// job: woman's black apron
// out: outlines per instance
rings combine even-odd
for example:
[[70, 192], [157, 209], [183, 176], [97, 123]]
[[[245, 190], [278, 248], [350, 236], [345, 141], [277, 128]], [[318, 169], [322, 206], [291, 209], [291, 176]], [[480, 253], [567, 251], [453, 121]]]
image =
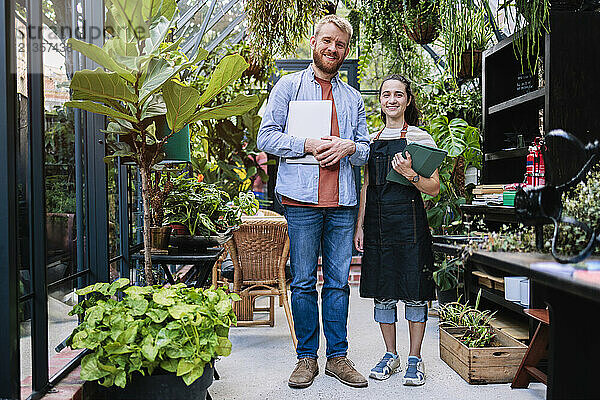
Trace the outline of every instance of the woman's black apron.
[[404, 150], [407, 143], [405, 138], [391, 140], [376, 140], [371, 144], [368, 165], [368, 182], [364, 224], [364, 237], [360, 287], [360, 297], [422, 301], [435, 299], [435, 284], [432, 278], [433, 266], [432, 240], [420, 191], [415, 187], [387, 181], [386, 177], [391, 168], [391, 162], [395, 154]]

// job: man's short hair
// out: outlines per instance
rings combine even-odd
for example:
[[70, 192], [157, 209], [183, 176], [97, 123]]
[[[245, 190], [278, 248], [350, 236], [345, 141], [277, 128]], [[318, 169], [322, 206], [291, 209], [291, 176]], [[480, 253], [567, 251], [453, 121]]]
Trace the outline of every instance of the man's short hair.
[[350, 42], [353, 34], [353, 30], [352, 26], [346, 18], [338, 16], [333, 14], [322, 17], [315, 25], [314, 33], [315, 37], [317, 37], [321, 29], [324, 25], [328, 23], [332, 23], [336, 25], [339, 29], [348, 34], [348, 41]]

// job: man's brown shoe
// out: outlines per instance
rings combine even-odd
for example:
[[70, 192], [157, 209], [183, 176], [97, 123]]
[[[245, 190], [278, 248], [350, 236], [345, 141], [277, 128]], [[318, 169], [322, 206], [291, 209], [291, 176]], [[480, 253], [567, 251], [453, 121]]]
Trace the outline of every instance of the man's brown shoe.
[[369, 382], [354, 368], [354, 364], [344, 356], [334, 357], [327, 360], [325, 371], [325, 374], [336, 378], [341, 382], [352, 387], [367, 387]]
[[318, 367], [317, 360], [312, 358], [303, 358], [298, 360], [297, 364], [288, 381], [288, 385], [292, 388], [306, 388], [312, 384], [319, 371]]

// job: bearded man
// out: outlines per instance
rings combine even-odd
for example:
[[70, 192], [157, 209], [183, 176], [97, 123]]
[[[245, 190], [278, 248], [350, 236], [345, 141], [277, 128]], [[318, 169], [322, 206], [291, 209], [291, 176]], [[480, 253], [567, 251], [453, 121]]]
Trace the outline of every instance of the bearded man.
[[[290, 241], [290, 262], [292, 274], [291, 295], [292, 311], [297, 339], [297, 364], [288, 381], [289, 387], [302, 388], [310, 386], [318, 373], [317, 355], [320, 333], [318, 307], [318, 294], [316, 289], [318, 256], [321, 248], [324, 283], [321, 291], [323, 331], [326, 341], [326, 361], [325, 373], [352, 387], [367, 387], [367, 382], [347, 358], [347, 323], [349, 296], [348, 274], [351, 261], [357, 196], [353, 166], [363, 166], [368, 159], [369, 143], [363, 100], [359, 92], [341, 80], [338, 72], [349, 51], [352, 27], [347, 20], [335, 15], [328, 15], [317, 23], [310, 44], [313, 54], [313, 63], [303, 71], [283, 76], [272, 89], [257, 137], [257, 144], [260, 149], [281, 158], [278, 170], [275, 189], [284, 206]], [[295, 100], [332, 100], [333, 104], [330, 136], [319, 139], [295, 137], [287, 132], [288, 104]], [[300, 157], [308, 153], [313, 154], [320, 164], [287, 163], [286, 158]]]

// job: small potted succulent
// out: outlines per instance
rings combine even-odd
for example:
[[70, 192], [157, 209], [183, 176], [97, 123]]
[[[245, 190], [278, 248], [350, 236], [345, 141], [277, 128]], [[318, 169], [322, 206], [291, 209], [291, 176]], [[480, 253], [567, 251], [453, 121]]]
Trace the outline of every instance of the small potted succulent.
[[168, 287], [150, 286], [130, 286], [128, 279], [121, 278], [111, 283], [97, 283], [76, 291], [79, 296], [86, 296], [86, 300], [74, 306], [70, 314], [79, 316], [82, 322], [72, 333], [67, 344], [73, 349], [84, 349], [88, 352], [81, 361], [81, 378], [86, 381], [85, 398], [98, 399], [157, 399], [204, 398], [213, 379], [215, 358], [231, 354], [231, 343], [228, 338], [229, 328], [238, 322], [232, 308], [232, 301], [239, 300], [238, 294], [229, 294], [221, 288], [204, 290], [179, 284]]

